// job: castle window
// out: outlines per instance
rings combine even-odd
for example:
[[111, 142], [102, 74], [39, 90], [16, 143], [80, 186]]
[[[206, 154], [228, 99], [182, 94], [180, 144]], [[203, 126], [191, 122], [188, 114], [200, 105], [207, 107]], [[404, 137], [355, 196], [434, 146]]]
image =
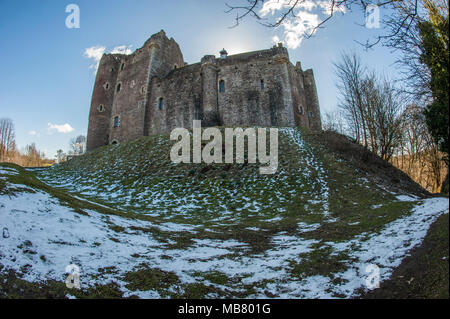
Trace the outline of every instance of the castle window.
[[124, 70], [125, 64], [126, 63], [122, 63], [120, 69], [123, 70]]
[[116, 91], [117, 93], [120, 92], [121, 88], [121, 83], [120, 83], [116, 85], [118, 86], [117, 87]]
[[110, 89], [109, 88], [109, 84], [110, 83], [106, 82], [104, 87], [105, 87], [106, 90]]
[[264, 90], [265, 86], [264, 80], [262, 79], [261, 79], [260, 84], [261, 86], [261, 90]]
[[116, 140], [114, 140], [110, 143], [113, 145], [117, 145], [118, 143], [118, 141]]
[[176, 63], [174, 66], [174, 69], [177, 69], [178, 67]]
[[145, 86], [142, 86], [141, 89], [141, 93], [144, 94], [146, 90]]
[[299, 106], [298, 109], [299, 109], [299, 113], [302, 114], [303, 114], [303, 107]]
[[164, 106], [164, 101], [162, 97], [160, 98], [159, 99], [159, 109], [162, 110]]
[[311, 118], [313, 117], [313, 113], [312, 112], [308, 112], [308, 117]]
[[219, 92], [223, 93], [224, 91], [225, 93], [225, 84], [224, 80], [220, 80], [219, 85]]
[[102, 104], [100, 104], [97, 109], [98, 109], [99, 112], [103, 112], [104, 110], [104, 105]]
[[120, 126], [120, 120], [119, 116], [115, 116], [114, 119], [114, 123], [113, 127], [116, 128]]

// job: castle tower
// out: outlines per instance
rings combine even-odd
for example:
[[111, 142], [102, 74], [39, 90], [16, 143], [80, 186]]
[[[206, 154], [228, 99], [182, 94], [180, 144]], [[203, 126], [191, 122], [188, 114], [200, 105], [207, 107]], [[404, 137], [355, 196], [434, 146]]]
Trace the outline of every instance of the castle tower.
[[202, 120], [202, 126], [211, 126], [220, 125], [218, 110], [218, 90], [219, 90], [218, 86], [217, 71], [216, 60], [215, 56], [211, 55], [207, 55], [202, 58], [201, 63], [202, 92], [203, 97], [202, 110], [203, 117]]
[[120, 64], [120, 59], [115, 55], [104, 54], [101, 59], [99, 65], [94, 86], [90, 109], [89, 120], [87, 143], [87, 150], [89, 151], [108, 144], [109, 138], [110, 125], [114, 96], [114, 89], [116, 85], [116, 80], [118, 71]]
[[153, 35], [143, 46], [130, 55], [120, 54], [106, 54], [102, 57], [98, 70], [92, 98], [89, 121], [87, 149], [91, 150], [109, 143], [117, 143], [141, 137], [149, 133], [147, 126], [150, 121], [150, 115], [149, 108], [154, 108], [154, 105], [149, 105], [150, 98], [149, 94], [151, 79], [155, 77], [163, 78], [174, 69], [185, 65], [180, 48], [173, 38], [168, 39], [165, 33], [162, 29], [160, 32]]
[[280, 126], [295, 126], [293, 107], [292, 109], [293, 102], [291, 88], [292, 90], [292, 86], [291, 79], [289, 73], [289, 66], [290, 64], [288, 52], [286, 48], [282, 46], [282, 43], [279, 43], [274, 49], [276, 53], [273, 58], [273, 60], [278, 66], [280, 80], [281, 86], [281, 104], [278, 108], [276, 118], [276, 123], [273, 125]]
[[310, 129], [316, 131], [320, 131], [322, 128], [321, 118], [318, 98], [313, 71], [311, 68], [303, 72], [305, 93], [306, 96], [309, 125]]

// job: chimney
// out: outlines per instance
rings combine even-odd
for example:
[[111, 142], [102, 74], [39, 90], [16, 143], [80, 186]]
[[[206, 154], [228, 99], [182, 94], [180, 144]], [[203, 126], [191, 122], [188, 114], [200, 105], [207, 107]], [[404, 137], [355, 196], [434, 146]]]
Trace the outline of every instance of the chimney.
[[226, 59], [228, 54], [226, 50], [223, 48], [220, 52], [220, 58], [222, 59]]

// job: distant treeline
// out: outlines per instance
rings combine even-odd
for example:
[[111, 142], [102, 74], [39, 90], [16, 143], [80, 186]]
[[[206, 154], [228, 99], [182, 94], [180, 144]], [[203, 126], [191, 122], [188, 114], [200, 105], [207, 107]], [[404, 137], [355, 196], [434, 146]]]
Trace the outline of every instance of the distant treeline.
[[11, 119], [1, 118], [0, 121], [0, 162], [5, 162], [14, 163], [24, 167], [38, 167], [51, 165], [55, 163], [55, 160], [46, 159], [44, 153], [38, 150], [35, 143], [26, 146], [23, 151], [18, 151], [15, 140], [15, 132], [14, 125]]

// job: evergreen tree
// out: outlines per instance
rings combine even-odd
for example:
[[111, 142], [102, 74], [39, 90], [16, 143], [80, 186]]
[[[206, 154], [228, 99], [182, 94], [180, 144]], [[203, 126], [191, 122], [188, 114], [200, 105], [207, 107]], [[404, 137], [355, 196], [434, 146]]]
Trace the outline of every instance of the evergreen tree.
[[430, 68], [431, 76], [431, 81], [430, 86], [433, 98], [433, 102], [427, 106], [425, 110], [426, 122], [428, 127], [440, 150], [447, 154], [448, 161], [449, 135], [449, 38], [449, 27], [448, 12], [444, 13], [435, 6], [432, 1], [427, 1], [427, 9], [430, 17], [429, 21], [421, 22], [419, 26], [422, 43], [422, 62]]

